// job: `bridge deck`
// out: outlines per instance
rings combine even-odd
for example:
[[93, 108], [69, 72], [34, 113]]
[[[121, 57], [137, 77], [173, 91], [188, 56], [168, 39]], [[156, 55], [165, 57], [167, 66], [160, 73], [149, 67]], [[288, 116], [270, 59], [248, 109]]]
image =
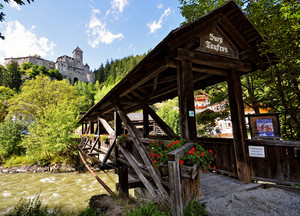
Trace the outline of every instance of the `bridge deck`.
[[233, 178], [219, 174], [213, 173], [201, 174], [201, 183], [202, 197], [198, 200], [204, 204], [206, 208], [212, 216], [231, 215], [260, 215], [273, 215], [288, 215], [286, 216], [295, 215], [300, 215], [300, 190], [291, 188], [289, 186], [289, 191], [285, 188], [279, 188], [275, 186], [270, 186], [266, 187], [266, 185], [254, 183], [247, 184], [240, 182]]

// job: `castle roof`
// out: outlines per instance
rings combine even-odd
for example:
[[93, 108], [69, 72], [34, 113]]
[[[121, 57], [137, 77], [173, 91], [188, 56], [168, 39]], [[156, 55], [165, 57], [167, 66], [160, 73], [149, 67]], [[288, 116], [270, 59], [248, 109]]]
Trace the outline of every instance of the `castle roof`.
[[80, 52], [84, 52], [77, 46], [72, 53], [76, 52], [74, 51]]

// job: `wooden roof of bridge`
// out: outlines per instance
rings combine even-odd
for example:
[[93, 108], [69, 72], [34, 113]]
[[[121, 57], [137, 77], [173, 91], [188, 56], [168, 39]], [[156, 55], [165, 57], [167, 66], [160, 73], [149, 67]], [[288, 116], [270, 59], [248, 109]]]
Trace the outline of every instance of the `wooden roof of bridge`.
[[[178, 61], [186, 59], [192, 61], [193, 81], [194, 90], [201, 89], [219, 82], [226, 80], [225, 76], [227, 71], [235, 71], [241, 75], [247, 73], [260, 69], [266, 69], [266, 60], [260, 57], [257, 45], [261, 43], [263, 39], [252, 24], [248, 20], [238, 6], [232, 1], [230, 1], [212, 11], [196, 20], [172, 31], [122, 80], [81, 118], [80, 122], [85, 123], [95, 121], [99, 116], [107, 120], [112, 120], [116, 102], [121, 103], [127, 113], [133, 112], [141, 109], [141, 104], [152, 104], [176, 97], [178, 94], [177, 75], [176, 70]], [[210, 52], [200, 47], [203, 38], [207, 37], [210, 32], [217, 32], [231, 49], [230, 55], [224, 56], [212, 51]]]

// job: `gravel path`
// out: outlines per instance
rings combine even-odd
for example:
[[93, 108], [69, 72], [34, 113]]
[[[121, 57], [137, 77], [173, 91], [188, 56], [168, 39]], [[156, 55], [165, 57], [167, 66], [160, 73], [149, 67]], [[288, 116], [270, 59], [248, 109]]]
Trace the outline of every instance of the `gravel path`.
[[260, 216], [300, 216], [300, 190], [296, 190], [292, 192], [274, 187], [269, 187], [264, 189], [263, 185], [254, 183], [246, 184], [237, 181], [236, 179], [214, 173], [201, 174], [201, 186], [203, 197], [198, 200], [204, 204], [206, 208], [212, 216], [230, 216], [228, 215], [237, 216], [251, 216], [255, 215]]

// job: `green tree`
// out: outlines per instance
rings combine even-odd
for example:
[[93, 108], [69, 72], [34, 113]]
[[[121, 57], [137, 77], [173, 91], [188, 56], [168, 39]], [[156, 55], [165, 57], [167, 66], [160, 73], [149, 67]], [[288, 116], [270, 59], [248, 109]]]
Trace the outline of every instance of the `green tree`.
[[[94, 105], [94, 99], [96, 92], [96, 88], [94, 84], [92, 83], [88, 83], [88, 84], [84, 82], [80, 81], [79, 81], [74, 84], [75, 89], [78, 91], [78, 92], [80, 96], [84, 96], [85, 99], [81, 105], [80, 111], [82, 112], [86, 112], [90, 107]], [[99, 81], [98, 84], [99, 86]]]
[[[200, 17], [201, 16], [206, 14], [217, 7], [228, 1], [228, 0], [180, 0], [179, 1], [181, 5], [179, 8], [180, 8], [182, 16], [186, 19], [185, 20], [182, 24], [185, 24], [190, 22]], [[235, 0], [235, 2], [241, 6], [243, 6], [245, 1], [246, 3], [247, 1], [248, 0], [241, 1], [243, 0]]]
[[22, 83], [20, 69], [17, 62], [12, 62], [8, 64], [7, 63], [6, 70], [4, 71], [2, 84], [7, 87], [8, 87], [11, 89], [15, 89], [13, 90], [19, 91], [20, 87]]
[[179, 112], [178, 103], [178, 99], [177, 97], [175, 98], [167, 101], [156, 105], [157, 110], [156, 112], [157, 114], [176, 134], [180, 134], [180, 123]]
[[14, 96], [14, 92], [10, 89], [4, 86], [0, 86], [0, 123], [4, 121], [5, 118], [8, 113], [9, 103], [9, 99], [13, 97]]
[[27, 79], [21, 89], [21, 93], [15, 97], [11, 99], [11, 104], [7, 118], [8, 119], [14, 116], [29, 124], [29, 133], [24, 140], [23, 144], [26, 148], [26, 154], [36, 161], [40, 160], [51, 161], [54, 156], [71, 156], [73, 152], [69, 150], [74, 147], [75, 144], [72, 138], [72, 132], [77, 126], [79, 115], [79, 109], [82, 98], [71, 84], [65, 80], [61, 81], [56, 80], [52, 81], [47, 77], [38, 75], [36, 79], [28, 80]]
[[54, 78], [58, 80], [62, 80], [62, 76], [57, 69], [48, 69], [44, 66], [34, 65], [30, 62], [26, 62], [22, 64], [20, 68], [20, 71], [22, 75], [25, 75], [30, 78], [36, 78], [34, 77], [40, 74], [41, 75], [45, 75], [51, 78]]
[[5, 70], [5, 67], [1, 65], [0, 66], [0, 86], [4, 85], [3, 84], [3, 78]]
[[21, 133], [26, 127], [22, 124], [19, 122], [7, 121], [5, 122], [0, 124], [0, 159], [4, 159], [8, 158], [13, 155], [19, 155], [25, 152], [25, 149], [21, 146], [22, 141], [22, 137]]

